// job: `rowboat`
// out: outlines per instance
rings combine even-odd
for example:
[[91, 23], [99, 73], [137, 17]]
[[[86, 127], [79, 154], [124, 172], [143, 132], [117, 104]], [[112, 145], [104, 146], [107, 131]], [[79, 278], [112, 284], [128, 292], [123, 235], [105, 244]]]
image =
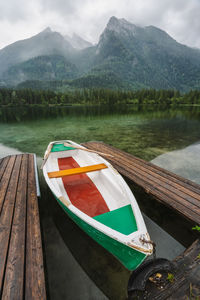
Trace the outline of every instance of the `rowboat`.
[[144, 261], [147, 256], [151, 255], [154, 250], [141, 213], [135, 198], [130, 189], [120, 174], [113, 167], [108, 161], [103, 158], [104, 154], [95, 152], [69, 140], [51, 142], [48, 146], [44, 157], [43, 172], [46, 182], [57, 200], [68, 216], [90, 236], [97, 242], [111, 253], [129, 270], [134, 270]]

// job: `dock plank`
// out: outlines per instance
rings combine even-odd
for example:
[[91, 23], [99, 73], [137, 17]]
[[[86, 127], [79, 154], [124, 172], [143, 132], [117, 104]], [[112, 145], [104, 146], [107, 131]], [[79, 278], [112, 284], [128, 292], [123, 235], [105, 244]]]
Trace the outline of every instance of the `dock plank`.
[[27, 183], [27, 169], [28, 159], [27, 155], [23, 155], [22, 158], [21, 172], [20, 173], [18, 187], [16, 195], [16, 201], [13, 221], [9, 248], [9, 252], [7, 261], [5, 277], [4, 284], [3, 293], [2, 295], [3, 299], [23, 299], [24, 279], [24, 273], [25, 251], [25, 237], [26, 215], [26, 205]]
[[16, 157], [15, 163], [13, 167], [13, 170], [11, 178], [9, 182], [8, 188], [6, 192], [5, 199], [0, 217], [0, 226], [1, 224], [0, 233], [0, 252], [1, 256], [0, 263], [0, 290], [2, 293], [2, 289], [4, 274], [6, 266], [7, 252], [8, 252], [9, 244], [11, 229], [13, 214], [15, 202], [15, 196], [16, 194], [19, 175], [22, 156], [17, 156], [19, 157]]
[[0, 162], [0, 181], [4, 173], [10, 158], [8, 157], [4, 158], [6, 159], [1, 159]]
[[0, 197], [0, 216], [1, 214], [1, 213], [5, 197], [8, 186], [13, 169], [13, 168], [15, 161], [16, 157], [14, 156], [12, 157], [11, 157], [4, 171], [4, 175], [5, 174], [2, 178], [0, 184], [0, 192], [1, 190]]
[[120, 173], [131, 180], [146, 192], [158, 200], [158, 201], [175, 210], [194, 223], [199, 224], [200, 222], [200, 187], [199, 185], [177, 175], [152, 164], [123, 151], [101, 142], [90, 142], [83, 144], [83, 145], [91, 150], [99, 151], [110, 155], [111, 153], [112, 157], [106, 158]]

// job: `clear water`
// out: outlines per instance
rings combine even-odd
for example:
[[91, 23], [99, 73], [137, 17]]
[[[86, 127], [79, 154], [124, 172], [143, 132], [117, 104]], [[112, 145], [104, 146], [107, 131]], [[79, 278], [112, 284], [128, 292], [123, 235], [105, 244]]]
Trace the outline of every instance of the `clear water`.
[[94, 140], [103, 141], [146, 160], [150, 160], [166, 152], [183, 148], [200, 140], [200, 108], [194, 107], [184, 107], [178, 110], [157, 110], [155, 106], [144, 109], [132, 106], [114, 107], [103, 106], [91, 107], [77, 106], [75, 107], [57, 107], [43, 108], [39, 107], [29, 108], [0, 108], [0, 143], [27, 152], [35, 152], [37, 155], [42, 156], [49, 142], [55, 140], [71, 139], [79, 143]]

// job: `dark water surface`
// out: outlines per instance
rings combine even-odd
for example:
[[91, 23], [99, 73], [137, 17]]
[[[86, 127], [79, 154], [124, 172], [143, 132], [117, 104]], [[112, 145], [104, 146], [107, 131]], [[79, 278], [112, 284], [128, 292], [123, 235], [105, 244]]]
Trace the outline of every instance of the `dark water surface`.
[[[79, 143], [96, 140], [105, 142], [146, 160], [152, 160], [156, 163], [174, 171], [178, 170], [179, 175], [186, 176], [190, 179], [195, 179], [198, 183], [198, 164], [192, 158], [197, 159], [198, 151], [197, 146], [191, 148], [191, 145], [200, 141], [200, 107], [182, 107], [178, 109], [169, 109], [161, 110], [154, 107], [148, 107], [144, 108], [132, 106], [115, 107], [101, 106], [72, 106], [70, 107], [36, 107], [32, 108], [20, 107], [0, 108], [0, 143], [24, 152], [35, 152], [38, 157], [42, 157], [49, 142], [55, 140], [71, 139]], [[40, 183], [42, 196], [39, 203], [43, 229], [44, 247], [46, 255], [47, 271], [49, 286], [49, 293], [52, 299], [108, 299], [125, 299], [127, 281], [130, 274], [115, 258], [92, 240], [67, 217], [57, 204], [44, 182], [42, 175], [40, 173]], [[172, 234], [179, 237], [179, 241], [187, 246], [187, 242], [183, 241], [186, 235], [181, 226], [181, 222], [175, 216], [147, 198], [143, 201], [145, 196], [140, 194], [131, 186], [143, 211]], [[186, 158], [191, 157], [187, 162], [187, 172], [183, 173]], [[179, 150], [189, 146], [188, 151]], [[179, 163], [176, 169], [176, 162]], [[186, 231], [189, 237], [190, 232]]]

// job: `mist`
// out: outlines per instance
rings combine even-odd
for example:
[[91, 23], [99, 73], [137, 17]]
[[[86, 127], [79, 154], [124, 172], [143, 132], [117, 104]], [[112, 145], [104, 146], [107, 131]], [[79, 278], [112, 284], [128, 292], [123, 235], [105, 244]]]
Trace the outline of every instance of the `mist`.
[[22, 0], [11, 0], [0, 2], [0, 49], [9, 44], [32, 36], [43, 30], [49, 26], [54, 30], [59, 32], [64, 35], [72, 35], [75, 33], [94, 44], [98, 41], [100, 35], [104, 29], [110, 17], [114, 15], [118, 18], [124, 18], [137, 25], [144, 26], [153, 25], [164, 30], [175, 39], [179, 42], [190, 46], [200, 48], [200, 38], [199, 34], [200, 28], [200, 21], [198, 16], [200, 9], [200, 1], [196, 0], [165, 0], [161, 1], [157, 0], [143, 0], [139, 1], [123, 0], [125, 1], [113, 0], [108, 1], [104, 0], [73, 0], [60, 0], [56, 1], [50, 0], [36, 0], [33, 2]]

